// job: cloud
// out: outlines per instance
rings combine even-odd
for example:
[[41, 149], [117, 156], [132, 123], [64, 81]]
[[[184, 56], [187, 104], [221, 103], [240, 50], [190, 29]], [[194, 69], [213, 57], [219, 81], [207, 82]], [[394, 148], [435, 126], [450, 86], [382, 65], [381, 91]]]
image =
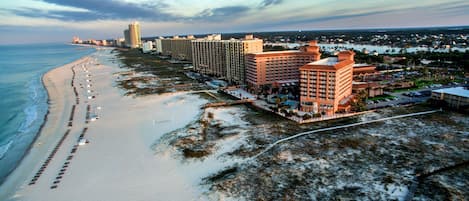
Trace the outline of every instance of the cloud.
[[[82, 0], [78, 1], [74, 0], [44, 0], [44, 2], [51, 4], [78, 9], [81, 11], [67, 10], [47, 10], [35, 8], [22, 7], [15, 9], [3, 9], [3, 11], [7, 11], [12, 14], [25, 17], [39, 17], [62, 20], [63, 21], [81, 21], [104, 20], [138, 20], [159, 21], [163, 22], [165, 21], [188, 22], [195, 21], [218, 22], [222, 20], [232, 19], [233, 17], [237, 17], [252, 9], [247, 6], [230, 6], [215, 8], [209, 8], [204, 10], [193, 16], [185, 17], [165, 12], [165, 10], [168, 10], [169, 5], [160, 1], [149, 3], [141, 3], [137, 4], [112, 0], [102, 0], [98, 1], [92, 0]], [[268, 0], [267, 4], [273, 4], [281, 0]]]
[[55, 10], [47, 11], [39, 9], [33, 8], [21, 8], [19, 9], [3, 9], [3, 10], [14, 14], [15, 15], [24, 17], [35, 18], [45, 18], [61, 20], [68, 21], [85, 21], [89, 20], [102, 19], [107, 17], [102, 14], [92, 12], [72, 11], [65, 11]]
[[464, 2], [464, 4], [460, 5], [453, 5], [444, 7], [440, 7], [437, 9], [442, 12], [444, 16], [452, 16], [463, 15], [467, 15], [469, 12], [469, 3]]
[[[267, 28], [277, 27], [287, 25], [303, 24], [322, 23], [326, 23], [329, 21], [334, 21], [354, 18], [359, 17], [370, 17], [374, 15], [383, 14], [391, 12], [392, 11], [372, 11], [368, 12], [360, 13], [340, 14], [330, 15], [315, 17], [304, 17], [300, 18], [300, 17], [281, 20], [280, 20], [273, 22], [262, 22], [262, 24], [254, 24], [249, 28], [258, 28], [262, 27]], [[336, 13], [346, 13], [345, 9], [340, 11], [342, 12], [333, 12]]]
[[[0, 5], [0, 26], [14, 26], [7, 29], [0, 29], [4, 37], [0, 41], [19, 40], [19, 36], [27, 38], [28, 34], [33, 38], [40, 35], [51, 40], [69, 39], [71, 34], [81, 36], [85, 38], [101, 38], [122, 37], [122, 31], [131, 20], [141, 20], [143, 36], [183, 34], [201, 34], [213, 32], [241, 32], [307, 29], [336, 29], [351, 28], [417, 26], [440, 25], [467, 25], [467, 19], [469, 15], [469, 3], [465, 0], [459, 0], [444, 2], [436, 0], [414, 3], [403, 0], [395, 2], [366, 0], [351, 4], [346, 4], [338, 0], [325, 2], [321, 1], [283, 0], [267, 0], [199, 1], [195, 4], [190, 0], [92, 0], [24, 0], [9, 7]], [[60, 30], [64, 37], [60, 38], [54, 30]], [[15, 29], [21, 30], [16, 33]]]
[[250, 9], [249, 7], [245, 6], [227, 6], [229, 7], [224, 7], [212, 9], [206, 9], [201, 12], [194, 17], [190, 17], [186, 19], [190, 20], [194, 20], [213, 21], [220, 21], [224, 20], [231, 19], [234, 17], [239, 16], [249, 11]]
[[12, 10], [14, 14], [22, 16], [33, 16], [41, 14], [45, 17], [67, 21], [101, 20], [106, 19], [149, 19], [168, 20], [172, 20], [177, 17], [163, 12], [163, 10], [167, 5], [160, 2], [149, 4], [137, 4], [111, 0], [102, 0], [98, 1], [92, 0], [82, 0], [78, 1], [74, 0], [44, 0], [44, 2], [57, 5], [84, 9], [89, 12], [63, 11], [57, 11], [39, 12], [38, 14], [36, 9], [27, 8]]
[[260, 5], [261, 8], [263, 8], [273, 5], [277, 5], [282, 3], [284, 1], [282, 0], [263, 0]]

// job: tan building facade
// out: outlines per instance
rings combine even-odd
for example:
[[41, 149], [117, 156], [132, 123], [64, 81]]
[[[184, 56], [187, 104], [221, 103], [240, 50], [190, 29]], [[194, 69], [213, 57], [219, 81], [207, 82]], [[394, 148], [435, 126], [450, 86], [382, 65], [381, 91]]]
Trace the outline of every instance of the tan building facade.
[[245, 81], [245, 75], [246, 71], [245, 64], [245, 55], [249, 53], [262, 52], [263, 50], [263, 41], [259, 39], [254, 39], [250, 34], [243, 40], [237, 39], [225, 40], [221, 40], [221, 36], [217, 35], [215, 36], [210, 36], [204, 39], [192, 40], [192, 46], [193, 64], [195, 70], [201, 73], [215, 76], [233, 83], [243, 84]]
[[230, 82], [240, 84], [244, 84], [246, 80], [245, 78], [246, 72], [246, 63], [245, 59], [247, 55], [245, 54], [263, 52], [263, 41], [258, 39], [251, 39], [253, 35], [246, 37], [250, 39], [242, 40], [234, 40], [224, 41], [225, 50], [226, 54], [227, 72], [226, 79]]
[[263, 86], [270, 85], [281, 82], [298, 82], [300, 75], [299, 68], [309, 63], [320, 59], [319, 47], [317, 45], [316, 41], [311, 41], [309, 46], [303, 47], [299, 50], [285, 51], [277, 51], [247, 54], [246, 57], [246, 82], [250, 89], [256, 91]]
[[346, 104], [351, 97], [354, 59], [354, 52], [350, 51], [343, 51], [338, 54], [338, 57], [331, 57], [310, 63], [305, 65], [300, 68], [300, 111], [331, 115], [340, 110], [347, 110], [350, 108]]
[[222, 79], [226, 78], [226, 51], [223, 43], [219, 40], [201, 39], [203, 40], [196, 40], [192, 41], [192, 54], [193, 58], [192, 60], [195, 70], [203, 74], [205, 74], [218, 77]]
[[196, 39], [191, 35], [186, 38], [181, 38], [176, 36], [172, 38], [164, 39], [160, 39], [161, 41], [161, 48], [162, 54], [170, 56], [174, 59], [190, 61], [192, 61], [192, 41]]
[[129, 30], [128, 28], [129, 34], [129, 44], [130, 48], [137, 48], [141, 47], [142, 44], [141, 39], [140, 29], [140, 25], [138, 22], [134, 22], [130, 24], [129, 25]]

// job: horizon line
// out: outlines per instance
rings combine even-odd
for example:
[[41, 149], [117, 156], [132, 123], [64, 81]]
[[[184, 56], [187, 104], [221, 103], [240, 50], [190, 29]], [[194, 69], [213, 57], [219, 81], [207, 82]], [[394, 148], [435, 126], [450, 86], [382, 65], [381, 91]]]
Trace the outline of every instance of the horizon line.
[[[287, 32], [310, 32], [314, 31], [321, 32], [325, 32], [344, 31], [342, 32], [351, 31], [371, 31], [382, 32], [400, 30], [409, 30], [429, 29], [433, 30], [448, 29], [446, 30], [454, 29], [458, 29], [462, 30], [469, 29], [469, 24], [467, 25], [459, 25], [437, 26], [424, 26], [390, 27], [370, 27], [348, 28], [335, 28], [313, 29], [308, 29], [304, 30], [300, 29], [296, 30], [286, 29], [288, 30], [266, 31], [251, 31], [253, 32], [248, 31], [230, 32], [217, 32], [220, 34], [247, 34], [264, 33]], [[28, 41], [23, 41], [25, 42], [1, 43], [0, 42], [0, 46], [14, 45], [43, 44], [50, 44], [67, 43], [70, 41], [38, 41], [34, 42]], [[205, 32], [207, 33], [182, 34], [166, 35], [143, 36], [140, 38], [144, 39], [151, 38], [155, 38], [160, 36], [167, 37], [175, 36], [176, 35], [181, 36], [185, 36], [192, 35], [197, 36], [213, 34], [214, 33]], [[108, 38], [106, 39], [93, 39], [96, 40], [113, 40], [117, 38]]]
[[[220, 34], [233, 34], [252, 33], [250, 34], [259, 33], [263, 33], [286, 32], [307, 32], [316, 31], [320, 32], [337, 31], [364, 31], [375, 30], [379, 31], [400, 30], [407, 30], [430, 29], [436, 29], [434, 30], [443, 29], [458, 28], [465, 29], [469, 29], [469, 24], [465, 25], [461, 25], [435, 26], [410, 26], [404, 27], [406, 26], [398, 27], [370, 27], [348, 28], [334, 28], [304, 29], [306, 30], [300, 29], [296, 30], [288, 29], [284, 30], [268, 31], [250, 31], [228, 32], [217, 32]], [[151, 38], [160, 36], [167, 37], [173, 36], [178, 35], [176, 36], [201, 35], [208, 35], [214, 33], [209, 33], [205, 33], [181, 34], [165, 35], [147, 36], [143, 36], [140, 38]]]

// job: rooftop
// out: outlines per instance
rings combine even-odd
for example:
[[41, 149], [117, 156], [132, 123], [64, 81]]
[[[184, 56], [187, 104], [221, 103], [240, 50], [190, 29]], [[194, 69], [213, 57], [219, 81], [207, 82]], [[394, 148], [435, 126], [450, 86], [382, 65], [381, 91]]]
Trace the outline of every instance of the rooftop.
[[324, 59], [323, 59], [309, 63], [311, 65], [322, 65], [333, 66], [338, 63], [338, 58], [336, 57], [329, 57]]
[[189, 40], [193, 40], [195, 42], [208, 42], [206, 41], [213, 42], [260, 42], [258, 41], [262, 42], [264, 40], [258, 38], [250, 39], [247, 40], [243, 38], [239, 39], [235, 39], [233, 38], [225, 40], [214, 38], [196, 38], [192, 39]]
[[359, 64], [354, 64], [353, 67], [365, 67], [374, 66], [374, 65], [363, 63]]
[[276, 54], [282, 54], [295, 53], [299, 53], [302, 51], [296, 50], [287, 50], [285, 51], [273, 51], [263, 52], [257, 53], [253, 53], [251, 54], [260, 55]]
[[449, 94], [464, 97], [469, 98], [469, 90], [464, 88], [465, 87], [454, 87], [452, 88], [447, 88], [436, 90], [432, 90], [435, 92]]

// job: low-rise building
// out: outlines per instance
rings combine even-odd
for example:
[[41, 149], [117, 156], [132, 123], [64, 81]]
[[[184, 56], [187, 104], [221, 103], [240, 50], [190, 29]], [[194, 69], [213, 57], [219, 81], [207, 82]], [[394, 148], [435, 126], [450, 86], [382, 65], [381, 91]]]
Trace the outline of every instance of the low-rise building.
[[365, 92], [367, 98], [370, 98], [382, 95], [384, 94], [384, 86], [379, 84], [380, 83], [372, 82], [353, 82], [352, 89], [352, 93], [354, 94], [358, 94], [361, 92]]
[[435, 90], [432, 91], [431, 99], [439, 101], [444, 101], [448, 107], [454, 108], [457, 109], [461, 109], [469, 107], [469, 88], [461, 87], [455, 87], [451, 88], [447, 88]]
[[123, 38], [118, 38], [114, 40], [114, 46], [119, 47], [124, 47], [125, 45], [125, 39]]
[[74, 36], [72, 40], [72, 43], [77, 44], [82, 43], [79, 37], [78, 36]]
[[143, 43], [142, 50], [143, 53], [148, 53], [152, 51], [153, 49], [153, 42], [151, 41], [147, 41]]
[[300, 68], [300, 110], [306, 112], [318, 113], [322, 114], [331, 115], [338, 111], [347, 111], [351, 108], [348, 104], [352, 97], [352, 83], [353, 73], [354, 57], [355, 53], [352, 51], [343, 51], [338, 54], [338, 57], [331, 57], [310, 63], [305, 65]]
[[406, 57], [389, 56], [384, 56], [383, 58], [385, 63], [393, 63], [401, 61], [406, 59]]
[[376, 70], [376, 66], [375, 65], [365, 64], [355, 64], [353, 67], [353, 75], [355, 79], [362, 80], [364, 81], [370, 78], [373, 78], [381, 74], [380, 73], [380, 72]]
[[406, 89], [410, 88], [415, 87], [415, 83], [412, 81], [397, 81], [399, 82], [395, 82], [389, 83], [387, 87], [386, 86], [386, 90], [391, 91], [398, 89]]

